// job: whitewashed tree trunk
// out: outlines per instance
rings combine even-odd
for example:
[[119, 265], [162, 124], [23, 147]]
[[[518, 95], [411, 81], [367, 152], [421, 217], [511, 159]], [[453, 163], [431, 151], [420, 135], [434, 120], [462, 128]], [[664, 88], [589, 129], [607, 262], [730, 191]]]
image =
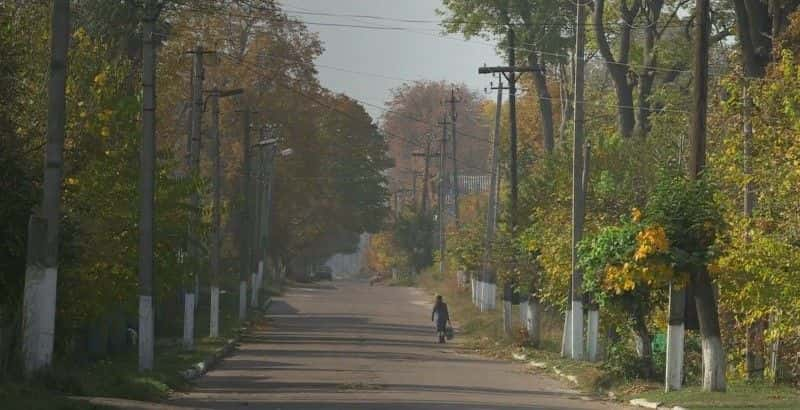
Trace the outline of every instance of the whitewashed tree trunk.
[[220, 301], [219, 298], [220, 294], [219, 287], [215, 286], [211, 286], [210, 305], [210, 329], [209, 336], [213, 338], [219, 337], [219, 305]]
[[589, 309], [587, 317], [587, 359], [592, 362], [598, 361], [598, 343], [599, 321], [599, 311], [595, 309]]
[[241, 280], [239, 287], [239, 320], [244, 321], [247, 316], [247, 283], [245, 280]]
[[717, 337], [707, 337], [702, 339], [701, 345], [703, 356], [703, 386], [709, 386], [710, 391], [725, 391], [725, 370], [726, 359], [724, 355], [721, 338]]
[[684, 343], [685, 325], [683, 323], [675, 325], [669, 324], [667, 331], [666, 360], [665, 383], [665, 391], [681, 390], [682, 384], [684, 352]]
[[185, 300], [183, 338], [183, 347], [187, 350], [194, 350], [194, 328], [195, 306], [195, 294], [188, 292], [184, 294]]

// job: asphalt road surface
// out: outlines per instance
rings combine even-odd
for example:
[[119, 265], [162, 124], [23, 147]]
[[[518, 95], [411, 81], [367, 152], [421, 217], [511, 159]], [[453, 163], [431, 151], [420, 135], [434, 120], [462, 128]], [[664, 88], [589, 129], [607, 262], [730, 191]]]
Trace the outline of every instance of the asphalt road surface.
[[175, 407], [211, 409], [275, 409], [290, 410], [309, 409], [442, 410], [497, 409], [618, 409], [620, 404], [590, 400], [559, 381], [526, 372], [524, 365], [489, 359], [461, 352], [457, 343], [437, 345], [430, 317], [432, 298], [420, 290], [400, 287], [371, 286], [358, 282], [333, 282], [323, 289], [301, 288], [290, 289], [284, 297], [276, 298], [270, 308], [268, 329], [253, 334], [245, 339], [235, 354], [225, 360], [215, 369], [197, 381], [196, 388], [187, 393], [181, 393], [167, 403]]

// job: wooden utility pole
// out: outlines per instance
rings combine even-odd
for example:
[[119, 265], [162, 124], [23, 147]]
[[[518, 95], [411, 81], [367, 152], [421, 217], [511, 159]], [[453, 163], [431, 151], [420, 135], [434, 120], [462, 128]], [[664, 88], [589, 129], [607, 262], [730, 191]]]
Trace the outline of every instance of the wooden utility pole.
[[454, 219], [455, 225], [458, 226], [459, 222], [459, 187], [458, 178], [457, 155], [456, 121], [457, 119], [456, 104], [462, 100], [455, 98], [455, 90], [451, 88], [451, 96], [446, 102], [450, 104], [451, 132], [451, 137], [452, 155], [451, 159], [452, 165], [452, 185], [451, 190], [453, 197], [454, 205], [453, 203]]
[[486, 234], [484, 244], [483, 269], [480, 282], [478, 282], [476, 299], [477, 299], [479, 310], [483, 312], [494, 308], [494, 292], [488, 295], [485, 289], [495, 283], [494, 271], [491, 261], [493, 244], [496, 225], [497, 214], [496, 210], [497, 206], [499, 186], [499, 160], [500, 134], [503, 86], [502, 79], [502, 74], [498, 74], [498, 81], [495, 118], [495, 123], [490, 154], [490, 169], [491, 175], [490, 188], [487, 211], [486, 230]]
[[446, 183], [447, 179], [446, 172], [447, 136], [447, 127], [449, 123], [446, 115], [443, 115], [443, 119], [440, 123], [442, 126], [442, 135], [440, 149], [440, 156], [438, 200], [438, 214], [439, 236], [440, 265], [439, 269], [441, 274], [445, 274], [446, 269]]
[[[710, 25], [710, 0], [696, 0], [696, 17], [693, 77], [693, 100], [690, 142], [689, 177], [693, 180], [701, 179], [705, 165], [707, 108], [708, 94], [708, 64]], [[715, 290], [709, 274], [705, 268], [701, 268], [692, 277], [691, 283], [693, 287], [702, 341], [704, 366], [703, 375], [703, 391], [726, 391], [726, 360], [721, 338]]]
[[70, 11], [69, 0], [54, 0], [51, 24], [51, 49], [48, 88], [47, 142], [45, 149], [43, 196], [40, 212], [31, 215], [28, 228], [28, 243], [23, 302], [23, 366], [26, 377], [30, 377], [36, 372], [51, 365], [54, 340], [58, 263], [60, 204], [63, 167], [63, 149], [65, 136], [67, 55], [70, 35]]
[[586, 12], [583, 2], [579, 1], [576, 7], [577, 20], [576, 31], [575, 75], [574, 132], [573, 159], [572, 222], [571, 263], [572, 267], [570, 321], [570, 356], [576, 360], [582, 360], [584, 347], [583, 342], [583, 305], [582, 274], [578, 267], [578, 261], [577, 246], [582, 237], [585, 208], [582, 177], [583, 173], [582, 168], [582, 151], [584, 143], [584, 58]]
[[249, 275], [252, 247], [253, 249], [250, 232], [250, 226], [253, 218], [252, 213], [251, 194], [252, 196], [251, 183], [251, 174], [252, 170], [251, 161], [251, 153], [250, 128], [251, 130], [250, 117], [251, 113], [249, 107], [244, 103], [240, 111], [242, 115], [242, 136], [243, 166], [241, 186], [243, 197], [243, 203], [240, 216], [240, 232], [241, 240], [239, 284], [239, 309], [238, 316], [240, 321], [246, 320], [247, 314], [247, 279]]
[[160, 10], [156, 0], [149, 0], [145, 5], [143, 24], [142, 77], [143, 104], [142, 109], [142, 136], [140, 152], [140, 175], [139, 246], [138, 250], [139, 268], [138, 357], [138, 371], [153, 370], [154, 348], [154, 320], [153, 297], [154, 251], [154, 212], [156, 141], [155, 132], [156, 112], [156, 92], [155, 88], [156, 62], [156, 54], [154, 41], [155, 25]]

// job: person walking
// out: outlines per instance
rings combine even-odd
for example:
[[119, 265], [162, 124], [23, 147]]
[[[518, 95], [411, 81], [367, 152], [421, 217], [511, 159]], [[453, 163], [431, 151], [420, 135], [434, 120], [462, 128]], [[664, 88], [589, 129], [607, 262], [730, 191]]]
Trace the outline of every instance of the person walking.
[[443, 302], [443, 299], [441, 295], [436, 295], [436, 302], [433, 308], [432, 315], [432, 320], [436, 325], [436, 329], [438, 337], [438, 343], [446, 343], [446, 330], [448, 325], [450, 325], [450, 319], [447, 304]]

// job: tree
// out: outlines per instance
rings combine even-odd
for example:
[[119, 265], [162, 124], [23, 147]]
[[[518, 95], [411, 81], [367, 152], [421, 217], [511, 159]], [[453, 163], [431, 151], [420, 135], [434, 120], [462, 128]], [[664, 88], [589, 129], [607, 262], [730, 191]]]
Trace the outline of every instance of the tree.
[[[574, 43], [574, 39], [563, 33], [571, 31], [572, 23], [570, 16], [573, 8], [573, 2], [538, 0], [533, 1], [475, 0], [446, 0], [442, 3], [448, 10], [439, 12], [444, 16], [443, 25], [448, 32], [460, 32], [468, 38], [474, 36], [505, 36], [508, 27], [514, 28], [519, 51], [523, 54], [528, 65], [532, 67], [541, 67], [542, 71], [533, 71], [532, 76], [540, 113], [542, 145], [547, 153], [554, 149], [554, 118], [551, 94], [547, 84], [546, 67], [562, 64], [567, 60], [566, 52]], [[508, 46], [505, 39], [497, 45], [503, 54]]]

